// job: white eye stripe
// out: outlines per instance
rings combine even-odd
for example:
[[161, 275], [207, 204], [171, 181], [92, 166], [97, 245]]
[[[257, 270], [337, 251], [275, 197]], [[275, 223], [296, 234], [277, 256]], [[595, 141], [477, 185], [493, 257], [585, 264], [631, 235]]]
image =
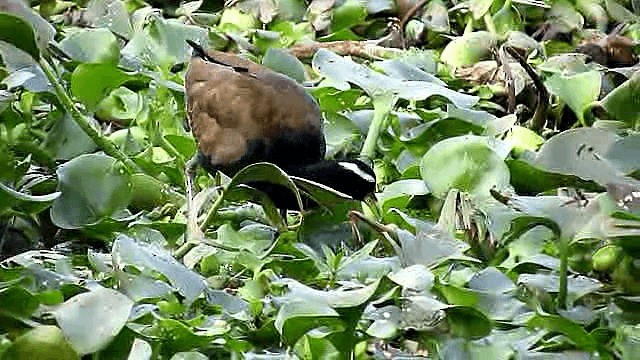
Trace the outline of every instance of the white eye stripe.
[[366, 181], [373, 183], [375, 183], [375, 178], [369, 174], [360, 169], [357, 164], [346, 162], [339, 162], [338, 164], [345, 169], [350, 171], [354, 173]]

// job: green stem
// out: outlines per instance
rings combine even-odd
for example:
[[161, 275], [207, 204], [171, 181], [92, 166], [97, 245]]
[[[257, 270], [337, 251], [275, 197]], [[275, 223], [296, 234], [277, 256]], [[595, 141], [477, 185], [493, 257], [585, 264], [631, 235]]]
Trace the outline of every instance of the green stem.
[[559, 249], [560, 253], [560, 260], [559, 277], [560, 277], [558, 294], [557, 305], [559, 309], [566, 309], [567, 304], [568, 276], [568, 268], [569, 246], [568, 239], [561, 237], [558, 244]]
[[385, 92], [378, 95], [373, 95], [372, 97], [374, 108], [374, 117], [370, 126], [362, 149], [360, 155], [369, 159], [373, 159], [375, 155], [377, 142], [380, 134], [383, 128], [383, 126], [388, 115], [392, 109], [396, 101], [396, 97], [389, 93]]
[[160, 136], [159, 143], [160, 147], [165, 150], [168, 154], [176, 159], [177, 166], [182, 169], [186, 168], [185, 167], [185, 162], [183, 157], [181, 153], [177, 151], [177, 150], [169, 141], [168, 142], [164, 136]]
[[497, 31], [491, 15], [488, 11], [484, 16], [483, 19], [485, 23], [487, 30], [493, 34], [497, 34]]
[[201, 225], [200, 227], [203, 231], [208, 227], [210, 223], [212, 223], [216, 215], [216, 214], [222, 205], [224, 201], [225, 193], [226, 189], [222, 191], [222, 192], [216, 199], [215, 201], [210, 208], [206, 215], [205, 219]]
[[45, 58], [41, 58], [39, 62], [40, 66], [50, 82], [53, 86], [57, 97], [65, 111], [71, 114], [72, 118], [93, 141], [97, 146], [107, 154], [123, 162], [130, 172], [134, 172], [137, 168], [136, 164], [112, 142], [101, 134], [100, 132], [91, 125], [91, 120], [79, 111], [59, 80], [53, 68]]
[[472, 32], [473, 32], [473, 16], [471, 15], [469, 15], [465, 27], [463, 34], [463, 36]]

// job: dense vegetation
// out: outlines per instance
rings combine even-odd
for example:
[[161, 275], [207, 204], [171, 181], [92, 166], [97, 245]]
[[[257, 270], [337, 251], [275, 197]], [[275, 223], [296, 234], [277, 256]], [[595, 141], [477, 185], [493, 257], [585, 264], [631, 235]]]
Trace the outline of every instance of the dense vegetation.
[[[225, 3], [117, 1], [0, 0], [0, 248], [0, 359], [134, 359], [279, 358], [334, 359], [344, 358], [541, 359], [635, 358], [640, 348], [640, 82], [636, 41], [640, 39], [640, 3], [632, 0], [430, 0], [312, 0], [238, 0]], [[339, 194], [291, 178], [269, 163], [249, 167], [231, 179], [199, 172], [197, 202], [207, 236], [202, 242], [186, 237], [184, 165], [195, 154], [195, 141], [185, 125], [183, 79], [190, 53], [186, 38], [243, 55], [304, 83], [323, 109], [329, 157], [365, 156], [374, 160], [379, 189], [376, 206], [342, 199]], [[312, 193], [325, 207], [283, 219], [270, 201], [241, 185], [255, 178]]]

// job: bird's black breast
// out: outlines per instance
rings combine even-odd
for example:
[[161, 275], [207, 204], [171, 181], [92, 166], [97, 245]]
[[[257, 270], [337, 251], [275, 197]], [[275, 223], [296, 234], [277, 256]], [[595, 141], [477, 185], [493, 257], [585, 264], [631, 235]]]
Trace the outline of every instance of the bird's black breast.
[[324, 159], [326, 151], [326, 144], [322, 131], [314, 131], [306, 129], [287, 129], [278, 132], [274, 139], [259, 138], [249, 140], [247, 144], [247, 151], [239, 160], [231, 164], [216, 164], [211, 162], [211, 157], [201, 151], [198, 154], [200, 165], [212, 174], [219, 170], [223, 172], [228, 176], [232, 176], [241, 169], [249, 165], [260, 162], [269, 162], [278, 166], [288, 172], [305, 165], [316, 163]]

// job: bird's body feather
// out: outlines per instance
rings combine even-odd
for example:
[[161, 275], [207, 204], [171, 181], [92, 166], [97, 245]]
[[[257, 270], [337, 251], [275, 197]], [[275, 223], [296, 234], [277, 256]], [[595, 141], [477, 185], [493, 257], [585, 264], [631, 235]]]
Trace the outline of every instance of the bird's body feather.
[[[322, 120], [317, 103], [294, 80], [244, 59], [219, 52], [210, 51], [206, 54], [217, 62], [213, 62], [199, 57], [192, 60], [187, 71], [185, 82], [188, 116], [200, 150], [209, 163], [203, 165], [232, 173], [249, 164], [261, 161], [268, 161], [276, 164], [299, 165], [320, 161], [325, 156], [325, 144], [322, 129]], [[247, 71], [236, 71], [237, 66]]]

